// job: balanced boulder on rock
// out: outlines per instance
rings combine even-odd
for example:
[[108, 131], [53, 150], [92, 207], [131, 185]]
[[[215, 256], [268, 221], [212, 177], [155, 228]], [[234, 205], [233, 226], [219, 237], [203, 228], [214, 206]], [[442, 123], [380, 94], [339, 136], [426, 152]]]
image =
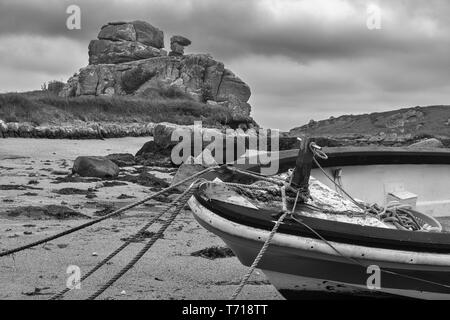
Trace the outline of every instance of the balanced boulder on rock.
[[190, 40], [182, 36], [177, 35], [170, 38], [170, 44], [171, 52], [168, 54], [175, 56], [180, 55], [184, 55], [184, 48], [185, 46], [189, 46], [191, 44]]
[[76, 158], [72, 170], [72, 172], [81, 176], [86, 177], [110, 178], [114, 178], [118, 176], [119, 172], [119, 167], [112, 161], [104, 157], [94, 156], [81, 156]]

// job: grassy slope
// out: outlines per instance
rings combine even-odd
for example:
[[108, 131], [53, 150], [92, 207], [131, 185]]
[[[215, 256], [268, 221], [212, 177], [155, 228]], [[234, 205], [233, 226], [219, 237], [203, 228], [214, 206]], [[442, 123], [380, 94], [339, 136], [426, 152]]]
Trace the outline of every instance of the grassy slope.
[[[297, 135], [302, 133], [306, 133], [312, 135], [323, 135], [338, 136], [358, 134], [365, 135], [375, 135], [382, 132], [387, 133], [409, 134], [427, 136], [450, 136], [450, 106], [445, 106], [434, 106], [409, 108], [385, 112], [357, 115], [346, 115], [331, 119], [318, 121], [313, 125], [307, 125], [295, 128], [290, 131], [290, 135]], [[407, 121], [404, 126], [398, 126], [394, 123], [410, 110], [423, 112], [424, 118], [417, 121]]]
[[202, 120], [205, 125], [226, 125], [232, 118], [227, 108], [219, 106], [213, 107], [207, 105], [179, 95], [168, 97], [159, 96], [151, 99], [139, 97], [105, 97], [83, 96], [68, 99], [59, 97], [49, 92], [39, 91], [32, 92], [0, 94], [0, 120], [7, 122], [30, 122], [37, 125], [70, 123], [76, 120], [87, 121], [136, 123], [160, 122], [165, 121], [180, 124], [193, 124], [193, 120]]

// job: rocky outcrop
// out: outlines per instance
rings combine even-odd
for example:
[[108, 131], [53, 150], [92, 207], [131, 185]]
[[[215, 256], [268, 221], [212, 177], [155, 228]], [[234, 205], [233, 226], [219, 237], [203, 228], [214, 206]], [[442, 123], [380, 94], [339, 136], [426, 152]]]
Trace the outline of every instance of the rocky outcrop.
[[132, 23], [136, 32], [136, 41], [140, 42], [146, 45], [152, 46], [158, 48], [164, 48], [164, 36], [162, 31], [148, 23], [143, 21], [134, 21]]
[[120, 22], [110, 23], [102, 27], [98, 35], [98, 40], [92, 40], [89, 45], [89, 64], [114, 64], [132, 61], [166, 55], [165, 51], [161, 50], [164, 46], [164, 36], [162, 31], [155, 27], [143, 21], [135, 21], [130, 23], [124, 22]]
[[232, 117], [231, 122], [238, 123], [247, 123], [252, 121], [250, 114], [251, 108], [248, 103], [251, 93], [249, 86], [230, 70], [226, 69], [223, 63], [214, 59], [208, 54], [184, 54], [184, 47], [192, 44], [189, 39], [178, 35], [171, 37], [171, 51], [168, 56], [164, 48], [164, 36], [162, 31], [145, 22], [140, 21], [128, 22], [109, 23], [101, 29], [97, 40], [92, 40], [89, 46], [89, 65], [69, 79], [61, 92], [59, 96], [68, 97], [87, 95], [138, 95], [144, 97], [153, 90], [165, 90], [173, 87], [185, 93], [198, 102], [207, 103], [211, 106], [215, 104], [227, 107], [231, 111]]
[[138, 42], [145, 45], [160, 49], [164, 47], [164, 35], [162, 31], [146, 22], [142, 21], [135, 21], [131, 22], [112, 22], [102, 27], [98, 35], [98, 39], [102, 40], [119, 41], [125, 41]]
[[249, 100], [251, 93], [249, 86], [245, 83], [231, 71], [227, 69], [225, 69], [222, 75], [221, 82], [217, 89], [217, 92], [215, 100], [218, 101], [227, 101], [233, 98], [239, 101], [247, 102]]
[[110, 23], [102, 27], [98, 35], [98, 39], [108, 40], [115, 41], [137, 41], [136, 32], [133, 24], [124, 22], [122, 23]]

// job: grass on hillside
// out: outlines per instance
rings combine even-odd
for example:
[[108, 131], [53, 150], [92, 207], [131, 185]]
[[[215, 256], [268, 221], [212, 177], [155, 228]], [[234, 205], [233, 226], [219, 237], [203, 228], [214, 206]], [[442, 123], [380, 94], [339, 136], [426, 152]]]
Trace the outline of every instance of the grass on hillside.
[[[295, 128], [291, 130], [291, 134], [297, 134], [302, 132], [314, 135], [333, 135], [331, 136], [358, 134], [376, 135], [381, 132], [390, 133], [388, 132], [409, 133], [415, 136], [419, 136], [428, 137], [437, 135], [450, 136], [450, 106], [446, 105], [438, 105], [434, 106], [409, 108], [382, 112], [378, 112], [369, 114], [353, 115], [346, 115], [335, 118], [317, 121], [313, 127], [307, 125]], [[423, 118], [415, 122], [413, 121], [405, 126], [391, 125], [397, 120], [402, 118], [401, 115], [412, 110], [419, 111], [423, 114]]]
[[151, 98], [118, 96], [110, 97], [82, 96], [71, 98], [63, 98], [46, 91], [32, 91], [34, 92], [0, 94], [0, 119], [6, 122], [29, 122], [36, 125], [51, 124], [59, 124], [76, 120], [89, 121], [116, 122], [114, 121], [143, 123], [154, 122], [170, 122], [180, 124], [193, 124], [193, 120], [202, 120], [204, 124], [212, 126], [221, 125], [229, 125], [231, 120], [231, 113], [226, 107], [218, 106], [213, 107], [176, 94], [155, 95]]

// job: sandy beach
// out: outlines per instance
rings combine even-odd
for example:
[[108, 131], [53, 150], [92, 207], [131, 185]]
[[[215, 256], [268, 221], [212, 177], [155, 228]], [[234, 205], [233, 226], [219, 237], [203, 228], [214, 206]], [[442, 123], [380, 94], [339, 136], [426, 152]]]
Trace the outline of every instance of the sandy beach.
[[[120, 185], [108, 185], [103, 181], [61, 182], [61, 178], [69, 174], [75, 157], [82, 155], [103, 156], [113, 153], [135, 153], [150, 137], [137, 138], [123, 138], [104, 140], [58, 140], [13, 138], [0, 140], [0, 250], [10, 249], [45, 237], [89, 221], [88, 217], [61, 220], [43, 215], [36, 208], [52, 205], [64, 206], [89, 217], [95, 217], [104, 212], [120, 208], [152, 193], [147, 187], [126, 181]], [[193, 252], [214, 246], [225, 247], [224, 243], [217, 237], [200, 227], [189, 210], [184, 209], [165, 234], [139, 262], [110, 288], [101, 295], [98, 299], [228, 299], [247, 270], [235, 257], [209, 259], [199, 256], [190, 256]], [[123, 243], [124, 239], [135, 233], [144, 223], [163, 209], [166, 202], [152, 201], [116, 218], [109, 219], [90, 227], [43, 245], [0, 259], [0, 299], [46, 299], [66, 286], [68, 265], [78, 266], [83, 274]], [[124, 266], [142, 247], [147, 239], [131, 245], [81, 285], [81, 289], [70, 291], [66, 299], [85, 299]], [[259, 270], [252, 275], [249, 283], [238, 298], [245, 299], [282, 299], [273, 286], [269, 284], [264, 275]], [[151, 167], [144, 168], [124, 167], [121, 172], [132, 174], [138, 169], [145, 170], [170, 183], [174, 169]], [[148, 231], [156, 231], [156, 226]]]

